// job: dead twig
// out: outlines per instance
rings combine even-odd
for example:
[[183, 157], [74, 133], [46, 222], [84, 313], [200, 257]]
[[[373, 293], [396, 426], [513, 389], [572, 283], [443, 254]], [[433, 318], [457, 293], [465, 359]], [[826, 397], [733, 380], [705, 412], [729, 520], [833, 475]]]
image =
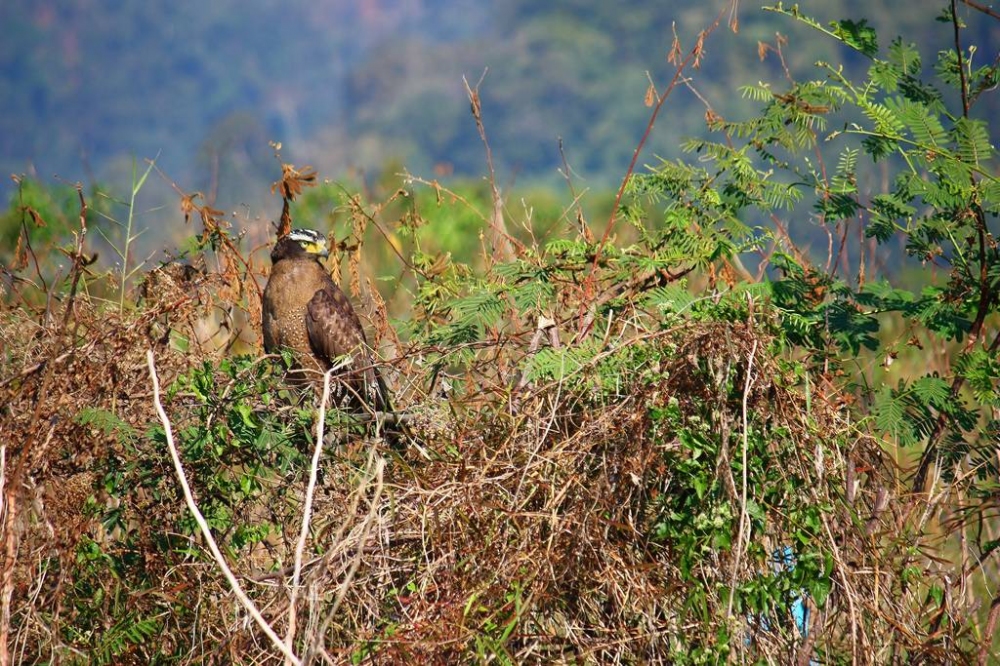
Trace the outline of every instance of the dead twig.
[[304, 553], [310, 527], [315, 490], [317, 483], [319, 463], [324, 444], [325, 414], [330, 398], [331, 377], [349, 363], [349, 359], [342, 364], [335, 366], [324, 373], [322, 394], [318, 411], [316, 429], [316, 437], [310, 467], [309, 477], [302, 512], [301, 528], [294, 554], [294, 567], [289, 596], [288, 624], [285, 641], [290, 652], [293, 648], [297, 621], [297, 601], [300, 584]]
[[749, 440], [748, 401], [754, 378], [754, 370], [753, 366], [759, 342], [754, 338], [749, 356], [748, 356], [744, 389], [742, 399], [742, 469], [739, 528], [730, 586], [730, 591], [727, 612], [727, 618], [731, 619], [737, 581], [745, 546], [745, 541], [748, 537], [749, 519], [747, 503], [748, 485], [748, 456]]
[[487, 137], [482, 117], [481, 99], [479, 93], [479, 88], [483, 78], [473, 89], [463, 75], [463, 82], [480, 137], [485, 147], [493, 207], [490, 219], [490, 225], [493, 232], [493, 251], [499, 254], [503, 260], [510, 261], [516, 256], [513, 247], [514, 240], [507, 230], [503, 214], [503, 202], [497, 184], [491, 149]]

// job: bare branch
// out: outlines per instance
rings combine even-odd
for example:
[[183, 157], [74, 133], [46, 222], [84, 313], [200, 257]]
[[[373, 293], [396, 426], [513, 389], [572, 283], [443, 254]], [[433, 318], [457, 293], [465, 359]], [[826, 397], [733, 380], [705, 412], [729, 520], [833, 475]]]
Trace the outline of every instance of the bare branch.
[[323, 388], [317, 419], [315, 443], [311, 462], [309, 479], [304, 502], [301, 529], [294, 555], [294, 568], [292, 582], [290, 588], [290, 595], [288, 615], [288, 625], [285, 641], [288, 650], [292, 649], [296, 630], [297, 600], [300, 583], [304, 552], [309, 531], [313, 503], [318, 474], [319, 461], [322, 453], [324, 442], [325, 414], [330, 397], [331, 375], [339, 370], [338, 366], [326, 371], [324, 375]]
[[510, 261], [516, 256], [512, 244], [514, 240], [507, 230], [503, 215], [503, 203], [497, 184], [491, 149], [487, 137], [481, 113], [481, 102], [479, 94], [479, 86], [482, 81], [478, 82], [475, 88], [471, 87], [464, 76], [463, 82], [480, 137], [485, 147], [493, 207], [490, 223], [493, 233], [493, 251], [501, 256], [505, 260]]
[[727, 617], [731, 619], [738, 573], [740, 569], [740, 561], [744, 553], [744, 541], [748, 538], [749, 518], [747, 505], [748, 483], [748, 427], [748, 404], [750, 391], [753, 383], [753, 365], [759, 342], [754, 338], [747, 362], [746, 375], [742, 403], [742, 425], [743, 429], [742, 462], [742, 470], [739, 531], [733, 565], [727, 613]]

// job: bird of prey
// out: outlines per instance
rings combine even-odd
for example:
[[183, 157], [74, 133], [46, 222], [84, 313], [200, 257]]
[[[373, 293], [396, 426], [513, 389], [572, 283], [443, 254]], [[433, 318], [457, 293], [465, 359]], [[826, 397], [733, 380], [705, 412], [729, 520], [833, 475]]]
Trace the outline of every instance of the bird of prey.
[[348, 354], [353, 361], [337, 376], [352, 397], [352, 404], [382, 412], [391, 410], [385, 385], [376, 367], [359, 318], [345, 294], [333, 280], [319, 259], [328, 256], [326, 238], [313, 229], [295, 229], [278, 240], [271, 253], [272, 270], [264, 291], [262, 312], [264, 349], [268, 353], [279, 353], [283, 348], [292, 350], [295, 364], [291, 372], [296, 382], [305, 383], [306, 378], [321, 386], [322, 374]]

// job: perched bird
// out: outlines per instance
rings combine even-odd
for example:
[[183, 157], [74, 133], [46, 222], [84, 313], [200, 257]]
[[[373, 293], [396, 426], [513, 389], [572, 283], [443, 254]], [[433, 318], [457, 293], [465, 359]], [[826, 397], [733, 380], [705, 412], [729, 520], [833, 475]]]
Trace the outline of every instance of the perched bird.
[[290, 372], [296, 381], [322, 386], [322, 374], [346, 355], [352, 356], [352, 363], [337, 375], [352, 397], [352, 404], [382, 412], [391, 411], [387, 390], [376, 367], [359, 318], [345, 294], [333, 280], [319, 259], [329, 255], [325, 237], [313, 229], [295, 229], [278, 240], [271, 253], [272, 270], [264, 291], [262, 312], [264, 349], [269, 353], [279, 353], [283, 348], [293, 351], [295, 366]]

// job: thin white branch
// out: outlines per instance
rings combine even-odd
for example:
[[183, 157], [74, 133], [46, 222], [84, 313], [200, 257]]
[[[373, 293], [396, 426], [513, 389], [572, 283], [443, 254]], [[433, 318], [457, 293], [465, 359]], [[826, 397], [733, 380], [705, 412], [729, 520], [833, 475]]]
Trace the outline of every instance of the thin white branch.
[[[5, 545], [3, 560], [4, 569], [0, 577], [0, 666], [10, 666], [11, 662], [9, 647], [11, 618], [10, 610], [13, 590], [13, 576], [16, 553], [16, 540], [13, 535], [14, 528], [13, 524], [14, 512], [16, 508], [15, 499], [12, 494], [10, 503], [5, 503], [6, 491], [6, 443], [0, 446], [0, 527]], [[6, 515], [9, 510], [12, 516]]]
[[294, 554], [294, 567], [290, 592], [288, 624], [285, 641], [288, 648], [292, 649], [296, 631], [297, 617], [297, 604], [304, 553], [310, 525], [312, 508], [318, 475], [319, 460], [322, 453], [324, 441], [325, 415], [327, 406], [330, 396], [331, 375], [339, 369], [332, 368], [324, 373], [323, 390], [317, 420], [315, 444], [310, 469], [310, 474], [306, 492], [303, 510], [301, 530]]
[[6, 472], [6, 444], [0, 444], [0, 521], [2, 521], [4, 516], [4, 510], [5, 506], [4, 501], [5, 493], [4, 495]]
[[740, 561], [744, 552], [744, 541], [750, 537], [747, 533], [749, 520], [747, 505], [748, 480], [748, 399], [753, 380], [753, 364], [758, 345], [758, 340], [754, 339], [747, 363], [745, 385], [742, 400], [742, 426], [743, 430], [742, 453], [742, 482], [741, 487], [739, 532], [733, 568], [727, 611], [727, 617], [731, 619]]
[[301, 666], [301, 662], [291, 649], [286, 645], [263, 617], [253, 602], [244, 592], [235, 576], [227, 564], [224, 557], [211, 532], [209, 525], [196, 504], [185, 474], [173, 437], [171, 424], [161, 402], [159, 379], [157, 374], [152, 350], [147, 350], [147, 362], [151, 379], [153, 384], [154, 404], [158, 415], [163, 425], [170, 454], [188, 507], [200, 528], [212, 554], [238, 600], [275, 646], [286, 657], [286, 661], [296, 666]]

